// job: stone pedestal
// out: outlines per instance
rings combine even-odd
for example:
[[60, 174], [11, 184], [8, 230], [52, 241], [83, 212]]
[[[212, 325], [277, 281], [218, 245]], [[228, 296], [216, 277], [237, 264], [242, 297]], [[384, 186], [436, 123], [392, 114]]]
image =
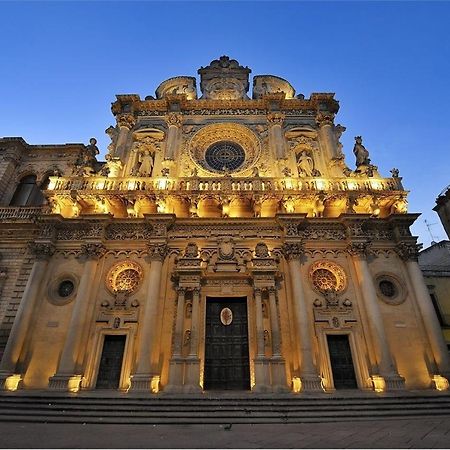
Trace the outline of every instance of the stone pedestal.
[[270, 384], [270, 359], [265, 357], [258, 356], [254, 360], [255, 384], [252, 389], [253, 392], [258, 392], [263, 393], [272, 391], [272, 388]]

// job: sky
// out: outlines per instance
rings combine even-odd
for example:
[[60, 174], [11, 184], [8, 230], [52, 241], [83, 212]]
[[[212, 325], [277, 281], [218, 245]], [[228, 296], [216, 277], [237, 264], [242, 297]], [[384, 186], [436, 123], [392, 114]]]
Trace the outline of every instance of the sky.
[[114, 120], [109, 107], [116, 94], [135, 93], [141, 96], [152, 95], [162, 80], [179, 75], [196, 76], [197, 69], [224, 54], [253, 69], [251, 75], [272, 74], [288, 79], [297, 92], [309, 97], [312, 92], [335, 92], [341, 106], [335, 122], [348, 127], [341, 139], [348, 165], [353, 168], [355, 163], [352, 151], [355, 136], [361, 135], [372, 160], [383, 176], [390, 176], [389, 168], [399, 168], [405, 189], [409, 190], [409, 212], [423, 213], [411, 229], [426, 248], [432, 239], [423, 220], [430, 222], [434, 241], [448, 239], [433, 209], [437, 195], [450, 183], [450, 32], [450, 2], [376, 2], [224, 1], [21, 1], [14, 1], [0, 1], [0, 103], [0, 136], [22, 136], [29, 144], [88, 143], [89, 137], [96, 137], [103, 155], [110, 140], [103, 132]]

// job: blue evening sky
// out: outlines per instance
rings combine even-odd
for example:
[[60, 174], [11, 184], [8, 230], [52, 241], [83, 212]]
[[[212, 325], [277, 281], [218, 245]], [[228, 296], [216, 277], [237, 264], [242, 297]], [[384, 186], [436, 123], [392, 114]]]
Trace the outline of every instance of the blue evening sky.
[[[4, 2], [0, 4], [1, 28], [0, 51], [0, 136], [21, 136], [31, 144], [78, 142], [87, 143], [90, 137], [96, 137], [103, 154], [109, 141], [104, 131], [113, 121], [110, 104], [118, 93], [137, 93], [144, 97], [152, 94], [161, 81], [176, 75], [195, 75], [198, 68], [225, 54], [250, 67], [253, 74], [273, 74], [288, 79], [299, 93], [335, 92], [341, 106], [336, 122], [348, 127], [342, 139], [349, 166], [354, 167], [353, 144], [355, 135], [361, 135], [374, 163], [384, 176], [390, 176], [389, 169], [398, 167], [406, 189], [410, 190], [409, 212], [423, 212], [412, 230], [427, 247], [431, 240], [424, 222], [439, 223], [438, 217], [432, 210], [436, 197], [450, 182], [450, 128], [449, 124], [450, 88], [450, 2], [262, 2], [240, 1], [216, 2], [96, 1]], [[437, 241], [446, 238], [444, 229], [438, 224], [431, 227]]]

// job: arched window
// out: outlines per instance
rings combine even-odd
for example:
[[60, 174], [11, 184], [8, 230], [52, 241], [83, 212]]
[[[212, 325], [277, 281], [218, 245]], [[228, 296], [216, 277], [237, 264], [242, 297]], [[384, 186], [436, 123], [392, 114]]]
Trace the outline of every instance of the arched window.
[[[41, 189], [37, 186], [36, 181], [36, 175], [28, 175], [21, 179], [19, 185], [18, 185], [9, 206], [39, 206], [43, 204], [45, 200], [42, 194]], [[42, 188], [45, 189], [46, 181], [42, 182]]]

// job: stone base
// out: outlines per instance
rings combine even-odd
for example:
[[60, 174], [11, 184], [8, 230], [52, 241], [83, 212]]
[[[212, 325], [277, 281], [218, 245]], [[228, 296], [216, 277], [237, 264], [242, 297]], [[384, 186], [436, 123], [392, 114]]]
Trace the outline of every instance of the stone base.
[[49, 383], [48, 387], [52, 390], [56, 390], [73, 392], [77, 392], [79, 391], [82, 378], [82, 375], [61, 375], [55, 374], [54, 376], [49, 378]]
[[130, 391], [135, 391], [153, 393], [159, 393], [159, 388], [160, 376], [152, 374], [136, 374], [131, 376], [131, 380]]
[[0, 390], [14, 391], [20, 388], [20, 385], [22, 380], [22, 376], [21, 374], [17, 374], [6, 372], [0, 372]]
[[253, 386], [252, 391], [261, 393], [270, 392], [272, 391], [272, 387], [270, 383], [270, 360], [265, 357], [256, 357], [254, 360], [255, 385]]
[[321, 383], [321, 379], [318, 375], [308, 374], [306, 375], [300, 375], [300, 392], [323, 392], [323, 388]]
[[282, 357], [273, 357], [270, 362], [271, 370], [272, 391], [277, 393], [281, 393], [285, 392], [286, 393], [290, 391], [286, 383], [286, 377], [285, 362]]
[[182, 392], [184, 372], [185, 359], [180, 357], [174, 357], [170, 360], [169, 371], [169, 377], [168, 384], [164, 387], [164, 392], [174, 393], [178, 393]]
[[195, 357], [187, 357], [185, 360], [185, 377], [184, 381], [183, 392], [188, 393], [195, 393], [202, 392], [202, 389], [200, 385], [200, 362], [199, 358]]
[[374, 389], [376, 392], [380, 392], [398, 390], [405, 390], [405, 379], [397, 374], [392, 374], [384, 376], [378, 375], [372, 375], [371, 377], [373, 384]]

